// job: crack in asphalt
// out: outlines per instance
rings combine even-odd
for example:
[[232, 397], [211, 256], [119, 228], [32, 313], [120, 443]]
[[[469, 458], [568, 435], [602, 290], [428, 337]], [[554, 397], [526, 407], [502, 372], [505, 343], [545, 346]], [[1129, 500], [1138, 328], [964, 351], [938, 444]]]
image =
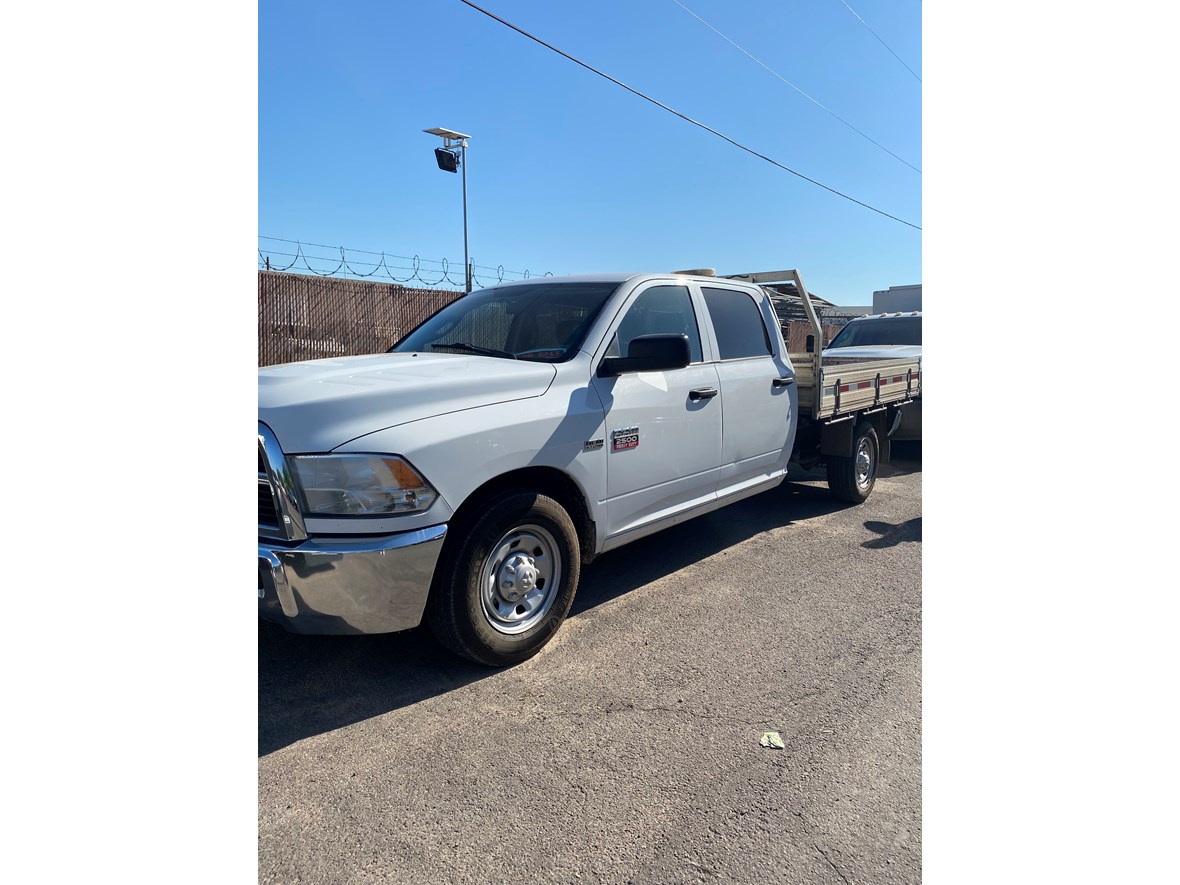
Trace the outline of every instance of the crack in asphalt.
[[852, 885], [844, 875], [839, 868], [831, 859], [826, 852], [817, 843], [813, 843], [813, 845], [816, 849], [837, 874], [846, 885]]

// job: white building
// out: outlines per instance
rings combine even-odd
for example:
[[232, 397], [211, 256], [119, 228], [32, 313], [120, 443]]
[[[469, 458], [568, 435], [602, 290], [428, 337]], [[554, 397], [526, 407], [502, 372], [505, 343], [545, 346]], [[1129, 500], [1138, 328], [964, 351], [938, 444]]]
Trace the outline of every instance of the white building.
[[922, 287], [920, 283], [916, 285], [892, 286], [887, 290], [873, 291], [873, 313], [883, 313], [917, 311], [922, 311]]

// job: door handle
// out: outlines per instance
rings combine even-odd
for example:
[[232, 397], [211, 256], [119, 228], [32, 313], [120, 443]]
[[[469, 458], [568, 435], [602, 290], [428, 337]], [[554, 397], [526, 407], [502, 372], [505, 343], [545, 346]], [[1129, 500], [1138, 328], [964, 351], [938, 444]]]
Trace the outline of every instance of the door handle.
[[775, 388], [780, 388], [788, 386], [795, 382], [793, 376], [775, 378], [772, 382], [772, 386]]
[[698, 401], [711, 398], [718, 394], [718, 389], [711, 387], [706, 387], [689, 390], [689, 399], [692, 401]]

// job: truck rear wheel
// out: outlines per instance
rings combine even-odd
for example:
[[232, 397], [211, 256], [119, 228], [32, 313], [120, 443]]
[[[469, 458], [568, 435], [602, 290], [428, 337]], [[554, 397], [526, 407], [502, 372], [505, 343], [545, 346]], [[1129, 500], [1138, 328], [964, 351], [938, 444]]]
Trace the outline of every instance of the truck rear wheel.
[[498, 667], [519, 663], [534, 655], [552, 638], [570, 609], [580, 576], [580, 549], [576, 529], [566, 510], [553, 498], [525, 490], [514, 490], [498, 494], [484, 502], [473, 522], [453, 527], [462, 533], [453, 551], [445, 551], [427, 609], [426, 620], [438, 640], [450, 650], [477, 663]]
[[838, 498], [857, 504], [867, 500], [874, 486], [879, 464], [880, 447], [876, 431], [868, 421], [861, 421], [855, 428], [853, 434], [853, 457], [828, 457], [827, 469], [829, 489]]

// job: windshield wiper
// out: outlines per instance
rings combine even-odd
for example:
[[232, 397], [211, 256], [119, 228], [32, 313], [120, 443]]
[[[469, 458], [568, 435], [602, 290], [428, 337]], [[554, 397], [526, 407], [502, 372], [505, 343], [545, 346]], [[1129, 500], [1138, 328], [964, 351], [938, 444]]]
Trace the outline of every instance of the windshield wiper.
[[444, 349], [450, 349], [490, 356], [505, 357], [513, 359], [517, 359], [516, 355], [510, 352], [489, 348], [482, 347], [465, 342], [452, 342], [450, 343], [438, 343], [430, 344], [431, 348]]

